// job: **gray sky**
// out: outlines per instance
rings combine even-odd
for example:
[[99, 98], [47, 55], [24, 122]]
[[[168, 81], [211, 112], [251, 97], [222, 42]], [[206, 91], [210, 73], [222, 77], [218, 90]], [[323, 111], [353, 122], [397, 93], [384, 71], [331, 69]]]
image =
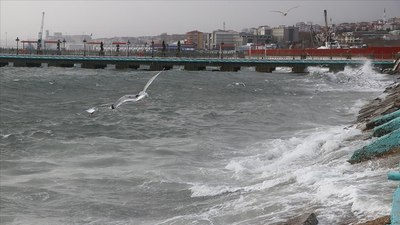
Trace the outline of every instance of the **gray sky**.
[[[185, 33], [192, 30], [198, 30], [204, 32], [210, 32], [217, 29], [222, 29], [224, 20], [228, 29], [239, 31], [243, 28], [256, 27], [263, 25], [277, 26], [282, 25], [292, 25], [301, 21], [305, 22], [309, 21], [320, 24], [324, 24], [323, 13], [324, 8], [328, 10], [328, 17], [332, 19], [333, 23], [371, 21], [383, 18], [383, 12], [386, 7], [386, 18], [400, 17], [400, 0], [355, 0], [351, 1], [341, 0], [330, 1], [326, 0], [291, 1], [287, 0], [274, 1], [266, 0], [249, 1], [239, 0], [230, 1], [184, 0], [177, 1], [167, 0], [156, 1], [152, 0], [142, 1], [134, 0], [114, 1], [101, 0], [71, 1], [65, 0], [61, 1], [53, 0], [42, 1], [30, 0], [0, 0], [0, 39], [4, 42], [7, 36], [9, 42], [18, 36], [22, 40], [35, 40], [40, 29], [42, 12], [45, 11], [44, 31], [49, 30], [51, 34], [58, 32], [65, 34], [93, 34], [93, 38], [123, 36], [157, 35], [165, 32], [169, 34], [180, 33]], [[271, 10], [285, 10], [295, 6], [301, 7], [294, 9], [285, 17]]]

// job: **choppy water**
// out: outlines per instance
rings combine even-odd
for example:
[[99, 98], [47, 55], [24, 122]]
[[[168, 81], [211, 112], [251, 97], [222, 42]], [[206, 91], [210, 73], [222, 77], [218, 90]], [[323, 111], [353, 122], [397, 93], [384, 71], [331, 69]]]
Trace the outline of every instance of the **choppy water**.
[[[337, 74], [325, 72], [315, 67], [305, 74], [296, 74], [280, 72], [269, 74], [248, 70], [235, 73], [225, 72], [192, 72], [176, 69], [165, 72], [156, 79], [148, 90], [150, 97], [141, 102], [126, 104], [114, 111], [106, 108], [122, 95], [137, 93], [155, 72], [143, 71], [92, 70], [76, 68], [0, 68], [0, 114], [0, 157], [1, 175], [0, 216], [1, 224], [271, 224], [308, 211], [315, 212], [321, 224], [338, 224], [346, 220], [373, 218], [390, 212], [391, 195], [396, 184], [386, 181], [387, 169], [362, 165], [351, 165], [346, 162], [354, 150], [367, 142], [351, 138], [361, 133], [352, 126], [360, 106], [381, 93], [393, 78], [374, 73], [367, 63], [362, 69], [347, 69]], [[99, 110], [91, 116], [84, 110], [96, 106]], [[243, 81], [246, 86], [232, 84]]]

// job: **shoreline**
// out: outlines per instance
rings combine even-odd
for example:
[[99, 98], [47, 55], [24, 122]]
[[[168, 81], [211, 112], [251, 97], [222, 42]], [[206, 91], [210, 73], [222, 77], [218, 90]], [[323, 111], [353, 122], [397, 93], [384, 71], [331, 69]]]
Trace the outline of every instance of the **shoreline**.
[[[358, 129], [362, 130], [365, 139], [370, 139], [374, 137], [379, 137], [370, 144], [358, 150], [354, 151], [352, 158], [354, 157], [358, 159], [352, 162], [349, 158], [349, 163], [353, 164], [360, 163], [364, 164], [368, 167], [367, 163], [376, 162], [378, 166], [387, 168], [388, 172], [395, 170], [399, 172], [400, 152], [400, 137], [399, 139], [400, 130], [398, 121], [400, 120], [400, 81], [395, 81], [394, 83], [385, 88], [384, 92], [378, 97], [374, 99], [362, 107], [358, 114], [356, 124]], [[393, 190], [392, 196], [392, 204], [391, 215], [386, 215], [366, 222], [358, 223], [356, 225], [387, 225], [392, 224], [394, 216], [393, 215], [398, 213], [393, 212], [394, 209], [393, 204], [395, 201], [399, 201], [393, 193], [397, 190]], [[386, 126], [391, 123], [396, 122], [394, 126], [381, 135], [379, 135], [379, 128]], [[380, 142], [384, 143], [383, 145], [379, 145]], [[367, 156], [365, 153], [372, 153]], [[396, 79], [399, 80], [400, 76]], [[377, 143], [378, 145], [373, 145]]]
[[[400, 77], [398, 77], [396, 81], [385, 88], [385, 90], [377, 97], [371, 100], [360, 109], [358, 113], [357, 118], [353, 125], [363, 133], [354, 138], [365, 139], [365, 140], [374, 138], [373, 131], [376, 125], [372, 123], [376, 119], [392, 113], [396, 111], [400, 113]], [[348, 164], [363, 164], [366, 168], [375, 167], [385, 168], [389, 172], [394, 170], [399, 171], [400, 153], [400, 139], [396, 136], [394, 148], [389, 148], [389, 150], [383, 154], [372, 155], [359, 161], [353, 162], [349, 159]], [[305, 212], [305, 213], [289, 219], [284, 223], [279, 223], [275, 225], [315, 225], [319, 224], [318, 219], [318, 215], [314, 212]], [[385, 215], [368, 221], [358, 220], [351, 220], [343, 221], [338, 224], [345, 225], [351, 224], [356, 225], [391, 225], [391, 215]], [[384, 137], [394, 133], [396, 135], [400, 134], [400, 128], [396, 128], [395, 131], [389, 132], [389, 134], [384, 136]], [[353, 155], [360, 150], [354, 149]], [[395, 189], [390, 195], [394, 197]], [[400, 116], [396, 114], [396, 118], [400, 120]], [[395, 201], [400, 201], [397, 197]]]

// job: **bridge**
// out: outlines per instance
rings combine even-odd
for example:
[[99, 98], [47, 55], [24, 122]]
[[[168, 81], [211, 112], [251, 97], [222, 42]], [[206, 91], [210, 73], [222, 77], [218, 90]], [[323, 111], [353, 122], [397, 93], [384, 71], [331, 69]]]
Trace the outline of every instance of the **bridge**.
[[[276, 67], [291, 67], [293, 72], [298, 73], [305, 72], [307, 67], [314, 66], [320, 66], [329, 68], [329, 70], [335, 72], [344, 70], [345, 66], [359, 67], [365, 63], [367, 59], [343, 59], [337, 58], [329, 59], [311, 59], [293, 58], [287, 59], [283, 58], [254, 59], [234, 58], [221, 59], [213, 58], [198, 58], [146, 57], [118, 57], [90, 56], [38, 55], [0, 55], [0, 66], [29, 67], [40, 67], [44, 65], [60, 67], [71, 67], [80, 66], [82, 68], [96, 69], [105, 68], [109, 65], [114, 65], [116, 69], [138, 69], [143, 66], [147, 66], [149, 70], [157, 71], [164, 69], [170, 69], [176, 66], [183, 66], [185, 70], [190, 70], [195, 71], [204, 70], [208, 67], [217, 67], [221, 71], [238, 71], [243, 67], [254, 67], [256, 71], [269, 73], [274, 71]], [[371, 65], [380, 70], [393, 67], [395, 63], [391, 60], [371, 60]]]

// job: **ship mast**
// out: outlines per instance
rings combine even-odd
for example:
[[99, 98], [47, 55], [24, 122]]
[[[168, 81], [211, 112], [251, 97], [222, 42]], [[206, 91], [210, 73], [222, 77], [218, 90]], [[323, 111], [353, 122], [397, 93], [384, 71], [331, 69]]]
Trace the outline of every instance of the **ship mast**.
[[44, 18], [45, 12], [42, 12], [42, 15], [41, 26], [40, 30], [38, 34], [38, 42], [37, 49], [38, 51], [42, 49], [41, 48], [43, 44], [43, 32], [44, 22]]

